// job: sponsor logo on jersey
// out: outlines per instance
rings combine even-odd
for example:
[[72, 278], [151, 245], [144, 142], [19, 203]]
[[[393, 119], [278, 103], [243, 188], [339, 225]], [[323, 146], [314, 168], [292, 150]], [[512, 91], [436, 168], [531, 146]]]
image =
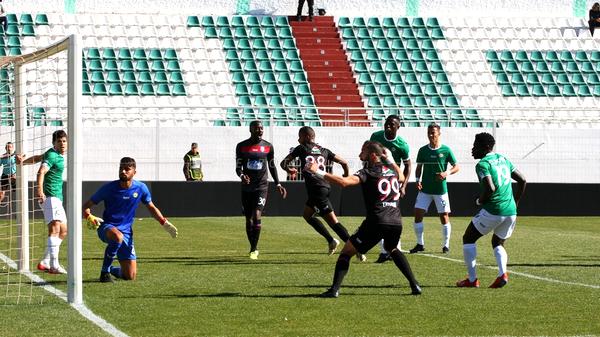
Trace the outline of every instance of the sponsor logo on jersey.
[[382, 202], [382, 206], [385, 207], [391, 207], [396, 208], [397, 206], [398, 205], [394, 202]]
[[318, 146], [314, 146], [311, 150], [311, 154], [320, 154], [322, 153], [319, 147]]

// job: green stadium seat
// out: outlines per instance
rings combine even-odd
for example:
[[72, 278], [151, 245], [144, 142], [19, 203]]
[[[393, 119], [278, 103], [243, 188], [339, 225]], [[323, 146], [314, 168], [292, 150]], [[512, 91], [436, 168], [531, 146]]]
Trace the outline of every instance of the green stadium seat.
[[124, 94], [127, 96], [135, 96], [139, 95], [139, 91], [137, 85], [134, 83], [129, 83], [125, 85], [125, 87]]
[[[214, 28], [215, 24], [212, 16], [205, 16], [202, 18], [202, 22], [201, 25], [206, 28], [209, 27]], [[189, 16], [188, 18], [188, 26], [189, 24]]]
[[516, 95], [519, 96], [523, 97], [524, 96], [529, 96], [531, 95], [527, 86], [527, 85], [522, 84], [516, 86]]
[[5, 33], [5, 35], [10, 36], [17, 36], [21, 35], [20, 30], [18, 25], [14, 24], [8, 24]]
[[21, 47], [21, 45], [20, 38], [17, 36], [10, 36], [8, 37], [7, 46], [10, 47]]
[[120, 83], [111, 83], [109, 87], [109, 95], [123, 95], [123, 89]]
[[152, 63], [151, 70], [156, 72], [157, 71], [165, 71], [165, 67], [164, 64], [162, 60], [154, 60], [156, 61], [152, 61]]
[[245, 25], [243, 18], [240, 16], [233, 16], [230, 25], [233, 27], [244, 27]]
[[158, 84], [157, 88], [156, 93], [158, 96], [170, 96], [171, 94], [170, 88], [168, 84]]
[[131, 60], [132, 58], [132, 56], [130, 50], [127, 48], [120, 48], [118, 53], [117, 58], [120, 60]]
[[121, 77], [119, 72], [117, 71], [110, 71], [107, 73], [106, 80], [109, 83], [121, 83]]
[[570, 51], [566, 50], [565, 50], [561, 52], [559, 56], [559, 59], [564, 62], [570, 62], [574, 61], [573, 57]]
[[101, 96], [106, 96], [108, 93], [106, 87], [107, 86], [103, 83], [94, 83], [93, 86], [93, 90], [92, 94], [94, 95]]
[[162, 71], [158, 71], [160, 72], [154, 72], [152, 75], [154, 84], [155, 83], [163, 84], [164, 83], [168, 84], [169, 83], [168, 78], [166, 73]]
[[560, 91], [560, 87], [559, 86], [555, 84], [551, 84], [551, 85], [546, 86], [546, 94], [551, 97], [557, 97], [562, 95]]
[[217, 16], [216, 26], [219, 27], [228, 27], [230, 26], [228, 17], [224, 16], [219, 16], [218, 18]]
[[239, 27], [235, 28], [233, 36], [235, 38], [248, 38], [248, 34], [245, 28], [243, 27]]
[[583, 84], [577, 87], [577, 96], [584, 97], [588, 97], [592, 96], [592, 93], [587, 85]]
[[91, 79], [89, 80], [93, 83], [96, 83], [101, 82], [99, 83], [104, 83], [105, 81], [104, 73], [101, 71], [93, 71], [91, 74]]
[[91, 95], [91, 91], [90, 84], [85, 82], [82, 85], [82, 95]]
[[571, 74], [571, 76], [570, 80], [572, 84], [581, 86], [582, 85], [586, 85], [586, 82], [582, 74], [580, 73], [573, 73], [575, 74]]
[[177, 96], [186, 96], [186, 91], [184, 85], [180, 83], [178, 83], [173, 85], [172, 95]]
[[283, 16], [278, 16], [275, 22], [275, 26], [278, 27], [289, 27], [289, 23], [287, 17]]
[[376, 17], [369, 17], [367, 21], [367, 25], [365, 25], [369, 28], [381, 28], [381, 24], [378, 18]]
[[35, 36], [35, 30], [33, 24], [27, 24], [29, 25], [24, 25], [22, 26], [21, 35], [24, 36]]
[[408, 18], [404, 17], [400, 17], [396, 23], [397, 27], [402, 28], [410, 28], [411, 26], [409, 21]]
[[143, 96], [151, 96], [156, 95], [156, 93], [152, 84], [148, 83], [145, 83], [141, 85], [141, 87], [140, 94]]
[[48, 18], [46, 14], [41, 13], [36, 15], [35, 22], [36, 25], [49, 25], [49, 23]]
[[246, 17], [245, 18], [245, 26], [252, 28], [256, 27], [260, 27], [260, 24], [257, 17], [255, 16], [248, 16]]
[[399, 96], [407, 96], [408, 94], [406, 87], [404, 84], [399, 84], [394, 86], [394, 92], [393, 90], [394, 95]]
[[136, 60], [147, 60], [147, 55], [144, 49], [142, 48], [137, 48], [133, 50], [133, 59]]
[[183, 83], [184, 81], [183, 77], [181, 72], [177, 71], [172, 71], [174, 72], [169, 72], [169, 82], [172, 83]]
[[600, 85], [600, 80], [599, 76], [595, 73], [591, 73], [586, 75], [586, 82], [590, 85]]
[[215, 39], [219, 37], [218, 33], [215, 27], [206, 27], [204, 33], [206, 39]]
[[126, 84], [129, 83], [136, 83], [137, 81], [135, 74], [133, 71], [125, 71], [124, 73], [123, 71], [122, 82]]
[[149, 71], [141, 71], [139, 73], [138, 71], [138, 76], [137, 76], [139, 84], [140, 83], [152, 83], [152, 77]]
[[218, 34], [219, 38], [233, 38], [233, 34], [231, 30], [228, 26], [224, 27], [220, 27], [218, 31]]
[[145, 60], [137, 60], [135, 64], [135, 70], [138, 71], [142, 72], [143, 71], [149, 71], [150, 69], [150, 67], [147, 61]]
[[567, 85], [571, 83], [569, 77], [566, 73], [563, 73], [556, 76], [556, 83], [560, 85]]
[[503, 96], [514, 96], [516, 95], [511, 85], [502, 85], [501, 87], [501, 91]]
[[273, 18], [270, 16], [263, 16], [261, 19], [260, 23], [261, 27], [274, 27], [274, 25]]
[[338, 21], [338, 27], [344, 28], [348, 28], [353, 26], [352, 25], [348, 17], [340, 17]]
[[576, 96], [576, 94], [575, 90], [572, 85], [566, 84], [562, 86], [562, 88], [561, 92], [563, 96]]
[[187, 27], [200, 27], [200, 22], [198, 17], [196, 16], [188, 16], [187, 19]]

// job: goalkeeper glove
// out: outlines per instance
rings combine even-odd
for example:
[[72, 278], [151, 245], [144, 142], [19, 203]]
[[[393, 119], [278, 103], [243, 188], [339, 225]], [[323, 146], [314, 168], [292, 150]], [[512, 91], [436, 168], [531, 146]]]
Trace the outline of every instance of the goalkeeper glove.
[[92, 230], [96, 230], [104, 221], [103, 219], [95, 216], [90, 213], [86, 218], [86, 223], [88, 228]]
[[172, 238], [176, 238], [178, 236], [178, 232], [177, 228], [166, 219], [162, 219], [164, 220], [160, 222], [164, 230], [171, 235]]

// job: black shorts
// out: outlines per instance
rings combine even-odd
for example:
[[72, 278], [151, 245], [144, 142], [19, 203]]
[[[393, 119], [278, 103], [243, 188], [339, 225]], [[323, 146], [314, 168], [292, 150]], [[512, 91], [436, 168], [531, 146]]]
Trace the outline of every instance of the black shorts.
[[262, 212], [266, 204], [267, 198], [267, 190], [258, 190], [254, 191], [246, 192], [248, 191], [242, 191], [242, 213], [248, 217], [252, 215], [256, 209]]
[[350, 240], [359, 253], [365, 254], [379, 242], [383, 239], [387, 247], [396, 247], [400, 239], [402, 231], [402, 225], [389, 225], [368, 223], [365, 219], [353, 235], [351, 235]]
[[326, 187], [321, 187], [307, 191], [308, 195], [308, 199], [306, 203], [306, 207], [307, 206], [314, 209], [316, 213], [322, 216], [326, 215], [334, 211], [331, 203], [329, 199], [330, 189]]
[[2, 174], [0, 180], [0, 186], [1, 190], [5, 191], [11, 189], [9, 188], [15, 189], [16, 187], [16, 179], [11, 179], [10, 176]]

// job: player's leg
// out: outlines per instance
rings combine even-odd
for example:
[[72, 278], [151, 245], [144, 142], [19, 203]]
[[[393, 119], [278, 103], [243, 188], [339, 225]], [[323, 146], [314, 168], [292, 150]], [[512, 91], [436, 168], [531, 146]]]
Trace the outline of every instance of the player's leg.
[[[137, 275], [137, 264], [136, 260], [119, 260], [120, 268], [119, 272], [121, 276], [119, 277], [125, 280], [135, 280]], [[111, 275], [112, 273], [114, 276], [114, 272], [111, 271]], [[113, 267], [112, 269], [117, 269]]]
[[38, 270], [45, 271], [54, 274], [66, 274], [66, 270], [59, 264], [59, 259], [60, 245], [67, 234], [66, 219], [66, 215], [60, 199], [53, 197], [49, 197], [41, 204], [48, 229], [47, 245], [44, 256], [37, 266]]
[[481, 214], [478, 214], [470, 223], [466, 229], [463, 238], [463, 254], [465, 265], [467, 269], [468, 274], [468, 278], [464, 280], [457, 282], [457, 287], [479, 287], [479, 281], [477, 277], [476, 268], [476, 259], [477, 253], [476, 242], [483, 234], [475, 227], [474, 223], [475, 219]]
[[449, 249], [451, 230], [451, 225], [449, 217], [450, 212], [451, 212], [448, 194], [446, 193], [442, 195], [435, 195], [434, 199], [442, 228], [442, 253], [448, 253]]
[[516, 222], [516, 216], [508, 216], [503, 218], [503, 222], [494, 229], [494, 233], [491, 241], [494, 254], [498, 267], [498, 274], [496, 279], [490, 286], [490, 288], [500, 288], [504, 286], [508, 283], [508, 273], [507, 269], [508, 255], [504, 247], [505, 241], [512, 235]]
[[250, 243], [250, 253], [249, 255], [251, 259], [257, 259], [259, 254], [258, 249], [258, 244], [260, 237], [262, 225], [262, 211], [266, 205], [267, 197], [267, 190], [258, 191], [254, 192], [254, 199], [253, 197], [251, 228], [252, 239]]
[[107, 245], [104, 252], [103, 261], [101, 269], [100, 280], [102, 282], [109, 282], [113, 280], [110, 277], [111, 270], [113, 262], [118, 252], [123, 244], [124, 239], [124, 235], [115, 227], [111, 225], [102, 225], [98, 230], [98, 235], [102, 241], [106, 243]]
[[305, 205], [303, 213], [303, 217], [308, 224], [327, 241], [330, 251], [330, 255], [332, 254], [331, 247], [334, 246], [334, 252], [339, 242], [333, 238], [325, 227], [323, 223], [317, 218], [316, 213], [314, 209], [314, 205], [310, 199], [309, 199]]
[[411, 288], [411, 293], [414, 295], [420, 295], [422, 291], [418, 283], [415, 278], [409, 263], [404, 254], [397, 247], [397, 243], [400, 239], [402, 231], [402, 226], [398, 226], [382, 225], [382, 235], [386, 244], [386, 248], [390, 253], [391, 258], [394, 262], [394, 263], [408, 281]]
[[316, 206], [319, 211], [320, 216], [325, 220], [343, 242], [346, 242], [350, 236], [346, 228], [339, 222], [329, 198], [330, 190], [329, 188], [322, 188], [320, 194], [320, 195], [316, 201]]
[[432, 195], [419, 191], [415, 202], [414, 211], [414, 219], [413, 228], [415, 233], [416, 239], [416, 243], [415, 247], [409, 250], [409, 253], [414, 254], [425, 250], [424, 245], [424, 224], [423, 222], [424, 216], [428, 209], [433, 199]]
[[6, 175], [2, 175], [0, 179], [0, 206], [4, 207], [6, 204], [3, 202], [7, 191], [9, 186], [9, 177]]
[[369, 227], [364, 220], [356, 233], [351, 236], [342, 249], [337, 260], [334, 273], [332, 285], [328, 290], [320, 295], [322, 297], [338, 297], [339, 291], [344, 278], [348, 272], [351, 258], [358, 253], [365, 253], [379, 242], [381, 238], [378, 232], [369, 228]]

